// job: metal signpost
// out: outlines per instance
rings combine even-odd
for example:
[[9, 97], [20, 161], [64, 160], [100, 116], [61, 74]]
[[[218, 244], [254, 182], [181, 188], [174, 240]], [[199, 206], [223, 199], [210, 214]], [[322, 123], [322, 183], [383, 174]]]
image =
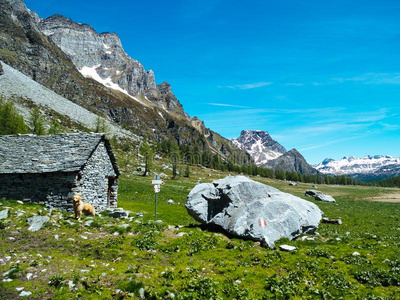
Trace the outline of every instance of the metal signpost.
[[160, 180], [160, 176], [157, 174], [154, 175], [154, 180], [149, 181], [154, 185], [155, 199], [155, 221], [157, 221], [157, 204], [158, 196], [157, 198], [159, 191], [160, 193], [161, 188], [161, 184], [165, 183], [162, 181], [164, 180]]

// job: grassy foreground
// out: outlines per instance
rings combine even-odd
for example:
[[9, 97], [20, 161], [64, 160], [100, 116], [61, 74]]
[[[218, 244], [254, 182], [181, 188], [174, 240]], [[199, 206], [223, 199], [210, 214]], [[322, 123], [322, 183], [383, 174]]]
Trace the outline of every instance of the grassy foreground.
[[[143, 297], [147, 299], [323, 299], [400, 299], [400, 203], [373, 202], [365, 200], [400, 191], [395, 189], [345, 186], [318, 186], [319, 190], [335, 197], [338, 203], [316, 203], [328, 218], [342, 218], [343, 225], [321, 224], [313, 240], [280, 240], [275, 244], [289, 244], [298, 247], [295, 252], [288, 253], [260, 247], [258, 243], [228, 237], [221, 233], [208, 231], [201, 227], [187, 214], [184, 205], [187, 195], [200, 176], [204, 183], [226, 175], [215, 171], [199, 169], [195, 175], [177, 180], [167, 180], [159, 195], [158, 216], [162, 223], [154, 223], [154, 193], [148, 177], [124, 176], [120, 179], [119, 206], [132, 211], [133, 220], [119, 220], [110, 218], [104, 214], [93, 219], [85, 218], [80, 222], [74, 220], [72, 214], [54, 210], [50, 212], [38, 205], [20, 204], [15, 201], [0, 200], [0, 211], [10, 206], [9, 217], [5, 220], [0, 220], [0, 299], [17, 299], [22, 291], [31, 292], [30, 299], [118, 299]], [[290, 187], [287, 182], [253, 178], [282, 190], [304, 198], [304, 191], [312, 187], [309, 183]], [[51, 220], [38, 232], [28, 232], [27, 217], [37, 214], [48, 215]], [[174, 204], [167, 204], [168, 199], [173, 199]]]

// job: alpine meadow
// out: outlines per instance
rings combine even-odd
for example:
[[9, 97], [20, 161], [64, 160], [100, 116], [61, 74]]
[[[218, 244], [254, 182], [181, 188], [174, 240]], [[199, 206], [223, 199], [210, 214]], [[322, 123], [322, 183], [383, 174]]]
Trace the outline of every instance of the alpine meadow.
[[400, 2], [394, 0], [372, 1], [240, 1], [236, 0], [174, 1], [75, 1], [0, 0], [0, 299], [335, 299], [400, 300], [400, 110], [396, 99], [400, 96], [398, 47]]

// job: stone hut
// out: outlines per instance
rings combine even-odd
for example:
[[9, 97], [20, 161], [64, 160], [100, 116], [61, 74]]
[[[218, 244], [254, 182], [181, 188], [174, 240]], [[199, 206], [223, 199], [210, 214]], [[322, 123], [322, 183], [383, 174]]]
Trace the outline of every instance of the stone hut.
[[45, 204], [49, 208], [57, 207], [63, 210], [72, 211], [72, 204], [71, 197], [76, 193], [81, 192], [83, 201], [94, 205], [97, 211], [101, 211], [109, 207], [117, 207], [118, 177], [119, 171], [109, 142], [104, 134], [86, 133], [78, 133], [76, 134], [62, 134], [47, 136], [25, 135], [0, 136], [0, 198], [13, 199]]

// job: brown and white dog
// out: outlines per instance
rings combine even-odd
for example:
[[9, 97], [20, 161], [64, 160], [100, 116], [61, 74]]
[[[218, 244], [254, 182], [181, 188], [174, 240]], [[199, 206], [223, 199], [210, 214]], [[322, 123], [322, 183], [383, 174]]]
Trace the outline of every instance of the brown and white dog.
[[95, 209], [93, 205], [82, 202], [82, 198], [80, 193], [78, 194], [77, 194], [72, 197], [73, 203], [73, 207], [75, 215], [76, 220], [80, 220], [82, 215], [82, 211], [85, 215], [90, 215], [94, 217], [95, 215]]

